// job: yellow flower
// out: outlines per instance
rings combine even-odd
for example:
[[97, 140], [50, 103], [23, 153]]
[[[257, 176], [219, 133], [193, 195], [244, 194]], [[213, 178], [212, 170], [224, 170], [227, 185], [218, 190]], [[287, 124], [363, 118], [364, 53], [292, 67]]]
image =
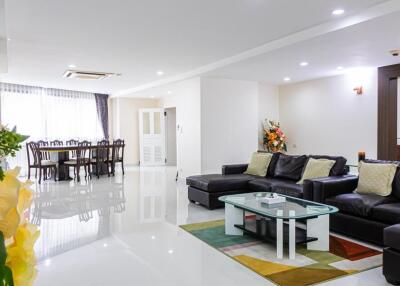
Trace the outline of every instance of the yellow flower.
[[32, 285], [37, 273], [35, 268], [36, 260], [34, 250], [34, 245], [36, 241], [40, 234], [36, 226], [28, 223], [24, 223], [18, 227], [16, 234], [15, 234], [13, 243], [7, 247], [7, 254], [6, 265], [11, 269], [15, 286], [28, 286]]
[[16, 169], [6, 171], [3, 181], [0, 181], [0, 230], [3, 234], [5, 238], [11, 237], [15, 232], [20, 222], [20, 214], [17, 209], [19, 198], [19, 192], [21, 184], [17, 177], [21, 168], [14, 168]]

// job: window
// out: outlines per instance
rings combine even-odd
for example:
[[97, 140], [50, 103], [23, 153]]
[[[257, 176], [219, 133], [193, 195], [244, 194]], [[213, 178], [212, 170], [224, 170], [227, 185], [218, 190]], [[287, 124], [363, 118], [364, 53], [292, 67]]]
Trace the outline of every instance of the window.
[[[0, 87], [1, 123], [11, 128], [16, 126], [18, 132], [30, 136], [28, 141], [43, 140], [52, 140], [57, 139], [61, 140], [76, 139], [95, 141], [104, 137], [100, 122], [98, 118], [96, 106], [95, 95], [91, 93], [53, 89], [49, 89], [4, 83], [0, 83]], [[23, 150], [19, 151], [16, 158], [9, 158], [8, 161], [11, 167], [18, 165], [25, 169], [27, 165], [27, 156], [24, 142]]]

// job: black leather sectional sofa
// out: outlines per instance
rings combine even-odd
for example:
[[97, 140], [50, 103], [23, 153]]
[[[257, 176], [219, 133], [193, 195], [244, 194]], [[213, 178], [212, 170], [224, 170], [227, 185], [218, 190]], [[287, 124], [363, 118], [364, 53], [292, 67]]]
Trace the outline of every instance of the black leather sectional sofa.
[[[380, 245], [384, 245], [383, 236], [383, 229], [389, 226], [400, 223], [400, 167], [398, 167], [392, 185], [392, 194], [386, 197], [373, 194], [359, 194], [354, 192], [357, 187], [358, 181], [358, 177], [350, 176], [339, 179], [323, 178], [313, 180], [313, 186], [314, 200], [318, 202], [324, 203], [338, 207], [341, 212], [331, 215], [330, 220], [330, 228], [337, 232], [352, 236], [361, 240], [371, 242]], [[399, 165], [400, 162], [391, 161], [369, 160], [364, 161], [368, 163], [393, 163]]]
[[286, 155], [279, 153], [274, 153], [265, 177], [243, 174], [247, 168], [248, 164], [230, 165], [226, 165], [222, 167], [222, 174], [216, 174], [193, 176], [187, 178], [188, 192], [188, 197], [191, 202], [197, 202], [210, 209], [214, 209], [225, 205], [217, 199], [224, 195], [254, 192], [268, 192], [270, 191], [294, 197], [303, 198], [309, 200], [313, 200], [314, 195], [313, 188], [313, 180], [305, 180], [303, 184], [295, 184], [301, 179], [302, 173], [309, 157], [317, 159], [324, 158], [337, 161], [331, 169], [329, 178], [336, 180], [346, 178], [345, 174], [347, 173], [346, 164], [346, 159], [342, 157], [312, 155], [292, 156]]

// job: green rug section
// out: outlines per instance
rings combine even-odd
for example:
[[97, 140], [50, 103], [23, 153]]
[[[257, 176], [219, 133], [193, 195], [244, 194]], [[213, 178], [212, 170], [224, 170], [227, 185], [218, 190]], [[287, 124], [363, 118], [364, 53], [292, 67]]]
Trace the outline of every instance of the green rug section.
[[[248, 243], [258, 241], [252, 237], [247, 235], [239, 236], [235, 236], [225, 235], [225, 229], [224, 225], [215, 226], [215, 224], [210, 224], [210, 228], [200, 227], [202, 228], [192, 227], [185, 228], [183, 225], [182, 228], [186, 230], [198, 238], [211, 246], [215, 248], [220, 248], [227, 247], [240, 244]], [[186, 229], [192, 229], [189, 231]]]

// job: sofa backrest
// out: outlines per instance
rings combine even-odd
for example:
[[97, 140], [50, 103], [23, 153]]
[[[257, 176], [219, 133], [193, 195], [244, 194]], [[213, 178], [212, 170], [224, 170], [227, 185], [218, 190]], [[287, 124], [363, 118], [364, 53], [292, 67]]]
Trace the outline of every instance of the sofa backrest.
[[287, 179], [291, 180], [296, 181], [300, 180], [303, 170], [308, 158], [306, 155], [298, 156], [294, 156], [282, 154], [280, 154], [276, 163], [275, 169], [274, 172], [274, 177], [278, 178]]
[[346, 173], [346, 165], [347, 159], [341, 156], [336, 156], [316, 155], [309, 155], [310, 158], [317, 159], [323, 159], [334, 160], [335, 162], [330, 172], [329, 176], [338, 176], [345, 175]]
[[[306, 157], [308, 158], [321, 159], [327, 159], [336, 161], [330, 172], [329, 176], [339, 176], [344, 175], [347, 173], [346, 168], [347, 159], [341, 156], [337, 156], [317, 155], [310, 155]], [[288, 155], [278, 152], [277, 153], [273, 153], [273, 155], [270, 163], [268, 168], [266, 177], [275, 177], [275, 170], [279, 159], [282, 154], [284, 156], [281, 158], [288, 157], [301, 157], [298, 155]], [[302, 170], [301, 175], [307, 162], [307, 161], [306, 159], [304, 164], [301, 168]], [[267, 151], [257, 151], [263, 153], [267, 153]]]
[[398, 166], [392, 183], [392, 191], [391, 195], [395, 196], [398, 199], [400, 199], [400, 161], [396, 161], [378, 160], [367, 159], [363, 161], [366, 163], [375, 163], [380, 164], [378, 163], [385, 164], [395, 164]]

